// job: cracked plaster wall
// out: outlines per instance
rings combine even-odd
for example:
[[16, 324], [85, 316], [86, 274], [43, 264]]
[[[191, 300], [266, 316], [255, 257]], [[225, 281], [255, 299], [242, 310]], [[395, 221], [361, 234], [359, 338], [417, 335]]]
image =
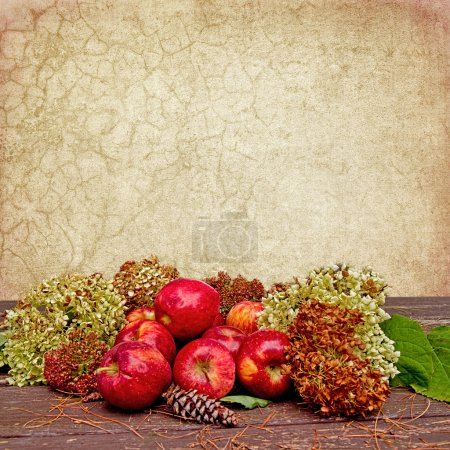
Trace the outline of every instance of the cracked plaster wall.
[[[0, 184], [0, 299], [14, 299], [43, 278], [67, 271], [114, 273], [123, 261], [156, 254], [165, 262], [176, 264], [185, 276], [202, 277], [220, 269], [260, 278], [267, 283], [305, 274], [306, 269], [333, 261], [347, 261], [359, 265], [369, 264], [387, 277], [394, 295], [449, 295], [449, 256], [448, 13], [448, 1], [361, 1], [351, 0], [215, 1], [0, 0], [0, 123], [1, 129]], [[229, 211], [245, 211], [250, 223], [248, 232], [258, 231], [258, 255], [247, 261], [226, 261], [208, 248], [209, 263], [195, 260], [197, 219], [204, 215], [215, 221]], [[215, 239], [224, 226], [213, 222], [199, 232], [207, 240]], [[239, 257], [239, 244], [227, 250]]]

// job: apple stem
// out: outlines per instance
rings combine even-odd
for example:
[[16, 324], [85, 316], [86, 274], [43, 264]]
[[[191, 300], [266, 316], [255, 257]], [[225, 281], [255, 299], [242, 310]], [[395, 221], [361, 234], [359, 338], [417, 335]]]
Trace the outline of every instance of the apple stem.
[[111, 366], [105, 366], [97, 369], [95, 373], [97, 374], [103, 372], [108, 372], [108, 374], [116, 374], [117, 372], [117, 367]]
[[202, 368], [202, 371], [207, 379], [208, 382], [210, 382], [210, 379], [206, 368]]

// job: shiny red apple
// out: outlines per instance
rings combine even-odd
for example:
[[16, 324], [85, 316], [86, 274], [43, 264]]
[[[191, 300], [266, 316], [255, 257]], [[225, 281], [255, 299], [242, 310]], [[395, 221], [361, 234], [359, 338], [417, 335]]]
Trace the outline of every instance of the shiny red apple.
[[198, 336], [207, 329], [211, 327], [220, 312], [220, 298], [218, 292], [213, 288], [200, 280], [180, 278], [172, 281], [163, 287], [156, 297], [154, 306], [156, 319], [157, 321], [167, 327], [174, 338], [183, 341], [188, 341]]
[[203, 393], [214, 399], [220, 398], [228, 394], [233, 387], [235, 379], [235, 363], [233, 357], [227, 348], [215, 340], [207, 338], [200, 338], [185, 345], [178, 353], [175, 360], [173, 368], [173, 375], [175, 383], [185, 389], [197, 389], [199, 393]]
[[126, 410], [142, 410], [152, 405], [170, 385], [172, 376], [169, 363], [159, 351], [142, 342], [124, 342], [114, 347], [106, 353], [97, 372], [97, 383], [99, 392], [110, 405]]
[[137, 308], [130, 312], [126, 315], [126, 320], [129, 322], [133, 322], [133, 321], [142, 319], [155, 320], [155, 315], [154, 308], [152, 307], [143, 307], [141, 308]]
[[248, 336], [242, 345], [239, 351], [236, 363], [238, 378], [243, 387], [252, 394], [258, 397], [266, 399], [274, 399], [279, 397], [286, 393], [290, 388], [291, 384], [290, 376], [282, 372], [282, 365], [286, 363], [285, 349], [289, 344], [289, 340], [286, 334], [273, 330], [260, 330]]
[[143, 342], [159, 350], [171, 365], [173, 363], [176, 353], [176, 345], [173, 338], [167, 329], [162, 325], [154, 320], [140, 319], [127, 324], [116, 336], [115, 345], [119, 344], [123, 342], [138, 341]]
[[208, 329], [202, 336], [202, 338], [209, 338], [215, 340], [220, 343], [224, 345], [231, 353], [235, 361], [240, 347], [242, 343], [243, 343], [247, 336], [244, 332], [234, 327], [228, 326], [218, 326]]
[[211, 326], [213, 326], [212, 327], [225, 325], [225, 320], [223, 316], [219, 313], [216, 317]]
[[262, 302], [256, 301], [244, 301], [236, 304], [232, 307], [227, 316], [226, 321], [226, 325], [235, 327], [241, 330], [246, 334], [250, 334], [258, 330], [257, 321], [257, 314], [265, 309]]

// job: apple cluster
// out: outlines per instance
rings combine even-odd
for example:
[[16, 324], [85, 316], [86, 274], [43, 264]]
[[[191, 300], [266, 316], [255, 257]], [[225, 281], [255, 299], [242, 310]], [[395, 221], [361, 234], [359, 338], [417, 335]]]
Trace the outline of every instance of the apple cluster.
[[263, 308], [262, 302], [248, 301], [237, 303], [228, 313], [225, 325], [220, 311], [220, 295], [214, 288], [200, 280], [178, 278], [165, 285], [156, 296], [153, 307], [145, 307], [132, 311], [127, 317], [128, 323], [118, 334], [113, 348], [106, 353], [97, 372], [98, 390], [108, 403], [121, 409], [138, 410], [148, 408], [168, 389], [172, 382], [186, 390], [194, 389], [212, 399], [220, 399], [238, 386], [252, 394], [265, 399], [275, 399], [285, 394], [291, 387], [290, 376], [282, 371], [282, 365], [286, 363], [285, 348], [290, 344], [286, 334], [275, 330], [257, 330], [257, 315]]

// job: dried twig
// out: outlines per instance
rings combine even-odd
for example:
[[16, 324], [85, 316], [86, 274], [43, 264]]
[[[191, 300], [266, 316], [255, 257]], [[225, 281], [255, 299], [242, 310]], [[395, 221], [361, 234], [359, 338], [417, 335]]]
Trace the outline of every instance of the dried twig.
[[320, 443], [318, 441], [318, 432], [317, 430], [313, 430], [315, 431], [314, 439], [311, 446], [311, 450], [320, 450]]
[[139, 430], [142, 425], [146, 422], [151, 415], [152, 414], [152, 410], [150, 410], [139, 423], [135, 428], [137, 430]]
[[261, 428], [265, 428], [269, 421], [273, 419], [273, 418], [276, 414], [278, 412], [274, 411], [268, 415], [264, 421], [261, 426]]
[[[80, 397], [75, 401], [71, 401], [72, 397], [57, 398], [58, 403], [51, 405], [48, 413], [37, 412], [21, 408], [14, 408], [20, 410], [21, 410], [39, 417], [29, 421], [24, 424], [24, 427], [29, 428], [38, 428], [50, 425], [58, 420], [63, 418], [71, 420], [74, 424], [84, 424], [101, 430], [108, 433], [112, 433], [113, 432], [102, 426], [106, 422], [108, 422], [120, 425], [127, 429], [141, 439], [144, 439], [140, 433], [131, 426], [124, 422], [101, 415], [92, 411], [93, 407], [89, 408], [83, 405]], [[93, 420], [66, 413], [67, 408], [77, 409], [86, 416], [93, 416], [102, 420]]]
[[379, 410], [375, 419], [374, 426], [374, 432], [373, 434], [375, 442], [375, 446], [377, 450], [380, 450], [380, 447], [378, 441], [378, 422], [382, 413], [382, 406]]
[[[427, 398], [427, 404], [423, 411], [418, 414], [414, 415], [414, 402], [416, 398], [416, 394], [409, 394], [402, 398], [408, 398], [412, 400], [409, 406], [410, 412], [410, 418], [405, 420], [402, 413], [397, 419], [382, 416], [382, 410], [380, 410], [374, 421], [373, 428], [363, 423], [354, 421], [344, 425], [344, 429], [351, 427], [359, 428], [369, 434], [375, 440], [375, 449], [380, 450], [380, 440], [387, 444], [391, 443], [395, 439], [411, 439], [411, 433], [419, 434], [428, 430], [426, 428], [414, 424], [414, 422], [423, 417], [428, 411], [431, 405], [431, 401]], [[361, 434], [347, 434], [348, 437], [364, 437], [367, 435]], [[424, 442], [425, 448], [432, 449], [435, 444], [428, 443]], [[448, 423], [449, 419], [442, 421], [436, 421], [432, 422], [435, 426], [444, 422]], [[433, 429], [434, 432], [448, 432], [450, 431]], [[385, 426], [382, 430], [379, 426], [381, 421]], [[400, 433], [394, 434], [394, 429]]]
[[109, 418], [93, 412], [91, 410], [84, 406], [80, 405], [80, 409], [87, 413], [99, 418], [106, 420], [106, 421], [118, 424], [126, 428], [132, 432], [134, 434], [141, 439], [144, 439], [142, 435], [131, 426], [123, 422], [116, 419]]

